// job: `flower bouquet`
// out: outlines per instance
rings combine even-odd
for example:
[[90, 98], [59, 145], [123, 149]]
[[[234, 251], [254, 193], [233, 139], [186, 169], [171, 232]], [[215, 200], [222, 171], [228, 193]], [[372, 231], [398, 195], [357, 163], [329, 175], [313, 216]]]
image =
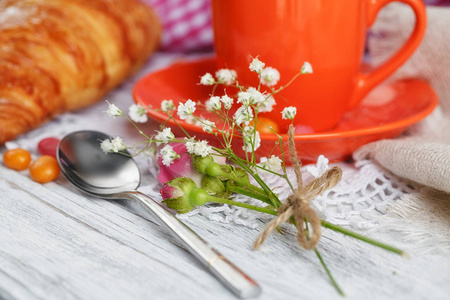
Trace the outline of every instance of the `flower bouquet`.
[[[344, 294], [333, 277], [316, 246], [321, 236], [321, 226], [353, 237], [401, 255], [406, 255], [403, 251], [371, 239], [320, 219], [309, 203], [324, 191], [333, 187], [341, 180], [342, 170], [337, 166], [327, 170], [320, 176], [309, 182], [304, 182], [301, 171], [301, 162], [297, 155], [294, 140], [296, 107], [287, 107], [282, 110], [282, 118], [292, 121], [287, 134], [288, 138], [286, 143], [285, 134], [279, 133], [275, 126], [259, 115], [272, 110], [276, 102], [274, 97], [300, 75], [306, 75], [313, 72], [312, 66], [306, 61], [300, 71], [284, 86], [276, 88], [281, 75], [275, 68], [267, 67], [258, 58], [254, 58], [248, 67], [259, 79], [259, 85], [252, 87], [246, 87], [240, 84], [235, 71], [227, 69], [218, 70], [214, 76], [208, 72], [199, 79], [199, 84], [211, 87], [211, 97], [203, 103], [194, 101], [190, 99], [175, 106], [173, 100], [162, 100], [159, 110], [167, 115], [167, 121], [172, 120], [184, 134], [184, 137], [176, 137], [170, 127], [163, 127], [153, 135], [148, 135], [136, 125], [147, 121], [147, 108], [135, 104], [130, 107], [128, 116], [113, 104], [109, 104], [107, 113], [113, 117], [122, 116], [128, 119], [144, 138], [142, 142], [127, 147], [120, 137], [101, 141], [101, 147], [105, 153], [112, 152], [120, 153], [126, 149], [131, 151], [132, 155], [143, 153], [155, 153], [160, 169], [158, 179], [164, 184], [160, 191], [165, 205], [181, 214], [192, 211], [195, 207], [215, 203], [237, 206], [275, 216], [265, 229], [255, 240], [254, 249], [260, 248], [267, 236], [275, 229], [281, 232], [281, 225], [285, 222], [297, 227], [297, 241], [303, 248], [314, 251], [336, 289], [342, 295]], [[255, 153], [260, 146], [260, 130], [269, 131], [278, 137], [278, 142], [274, 143], [273, 148], [278, 150], [279, 156], [272, 153], [256, 162]], [[274, 187], [268, 186], [261, 176], [262, 171], [285, 180], [291, 190], [291, 195], [285, 199], [280, 199]], [[207, 140], [198, 140], [182, 128], [180, 120], [198, 125], [216, 139], [214, 144]], [[257, 200], [258, 204], [254, 205], [233, 199], [237, 193]], [[297, 179], [292, 183], [287, 174], [288, 163], [291, 163]], [[242, 153], [237, 154], [232, 145], [237, 139], [242, 142]], [[217, 95], [218, 88], [223, 88], [224, 92], [221, 96]], [[212, 120], [202, 115], [214, 116]]]

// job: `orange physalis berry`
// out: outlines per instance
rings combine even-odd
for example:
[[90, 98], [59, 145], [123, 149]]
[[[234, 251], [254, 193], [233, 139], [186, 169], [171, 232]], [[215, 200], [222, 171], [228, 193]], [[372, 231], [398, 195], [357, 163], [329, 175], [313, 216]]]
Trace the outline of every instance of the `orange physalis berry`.
[[30, 153], [26, 150], [21, 148], [15, 148], [17, 149], [8, 150], [4, 153], [3, 158], [3, 163], [9, 168], [19, 171], [27, 169], [31, 161], [31, 157]]
[[[270, 119], [266, 117], [262, 117], [258, 116], [257, 121], [256, 130], [261, 134], [272, 134], [279, 133], [279, 127], [277, 123], [271, 119]], [[254, 120], [251, 125], [254, 126]]]
[[57, 161], [54, 157], [48, 155], [44, 155], [35, 160], [30, 166], [29, 169], [30, 175], [33, 180], [40, 183], [46, 183], [51, 181], [57, 178], [60, 172], [60, 168]]

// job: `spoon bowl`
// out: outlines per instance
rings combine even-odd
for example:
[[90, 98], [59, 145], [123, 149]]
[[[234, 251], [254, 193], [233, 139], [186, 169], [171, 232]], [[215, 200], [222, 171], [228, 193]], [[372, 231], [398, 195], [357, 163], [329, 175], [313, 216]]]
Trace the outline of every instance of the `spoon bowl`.
[[103, 133], [95, 131], [79, 131], [70, 134], [63, 138], [58, 145], [57, 158], [63, 173], [68, 179], [72, 183], [83, 191], [92, 195], [104, 197], [110, 195], [127, 191], [133, 191], [137, 189], [140, 183], [140, 172], [137, 165], [126, 150], [122, 151], [124, 154], [112, 153], [105, 154], [100, 147], [100, 142], [111, 137]]
[[57, 147], [57, 159], [63, 173], [72, 184], [82, 191], [93, 196], [110, 200], [124, 199], [137, 202], [159, 221], [169, 232], [179, 240], [188, 251], [192, 254], [217, 278], [238, 297], [245, 298], [256, 297], [262, 292], [258, 284], [242, 271], [230, 262], [222, 255], [203, 240], [193, 231], [151, 198], [135, 190], [140, 185], [140, 173], [137, 165], [128, 152], [123, 150], [123, 154], [113, 153], [104, 154], [100, 146], [101, 141], [111, 138], [107, 134], [95, 131], [78, 131], [69, 134], [62, 138]]

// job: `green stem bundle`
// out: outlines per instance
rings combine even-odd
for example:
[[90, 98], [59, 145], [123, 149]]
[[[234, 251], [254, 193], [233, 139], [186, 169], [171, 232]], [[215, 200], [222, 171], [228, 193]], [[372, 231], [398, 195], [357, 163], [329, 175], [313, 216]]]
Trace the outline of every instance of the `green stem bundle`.
[[[403, 256], [407, 257], [407, 253], [402, 250], [367, 237], [337, 225], [331, 223], [321, 219], [321, 225], [326, 228], [343, 234], [357, 239], [372, 245], [394, 253]], [[244, 203], [232, 200], [211, 196], [207, 199], [211, 202], [227, 204], [245, 208], [276, 216], [278, 212], [272, 208], [266, 207], [262, 207], [251, 205]]]

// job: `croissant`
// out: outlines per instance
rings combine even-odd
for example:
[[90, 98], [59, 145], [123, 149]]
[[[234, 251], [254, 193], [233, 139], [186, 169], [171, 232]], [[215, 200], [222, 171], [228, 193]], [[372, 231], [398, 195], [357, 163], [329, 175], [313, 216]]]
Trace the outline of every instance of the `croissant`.
[[60, 113], [84, 107], [95, 102], [143, 64], [151, 53], [155, 51], [159, 43], [161, 26], [153, 10], [137, 0], [0, 0], [0, 145], [36, 127]]

